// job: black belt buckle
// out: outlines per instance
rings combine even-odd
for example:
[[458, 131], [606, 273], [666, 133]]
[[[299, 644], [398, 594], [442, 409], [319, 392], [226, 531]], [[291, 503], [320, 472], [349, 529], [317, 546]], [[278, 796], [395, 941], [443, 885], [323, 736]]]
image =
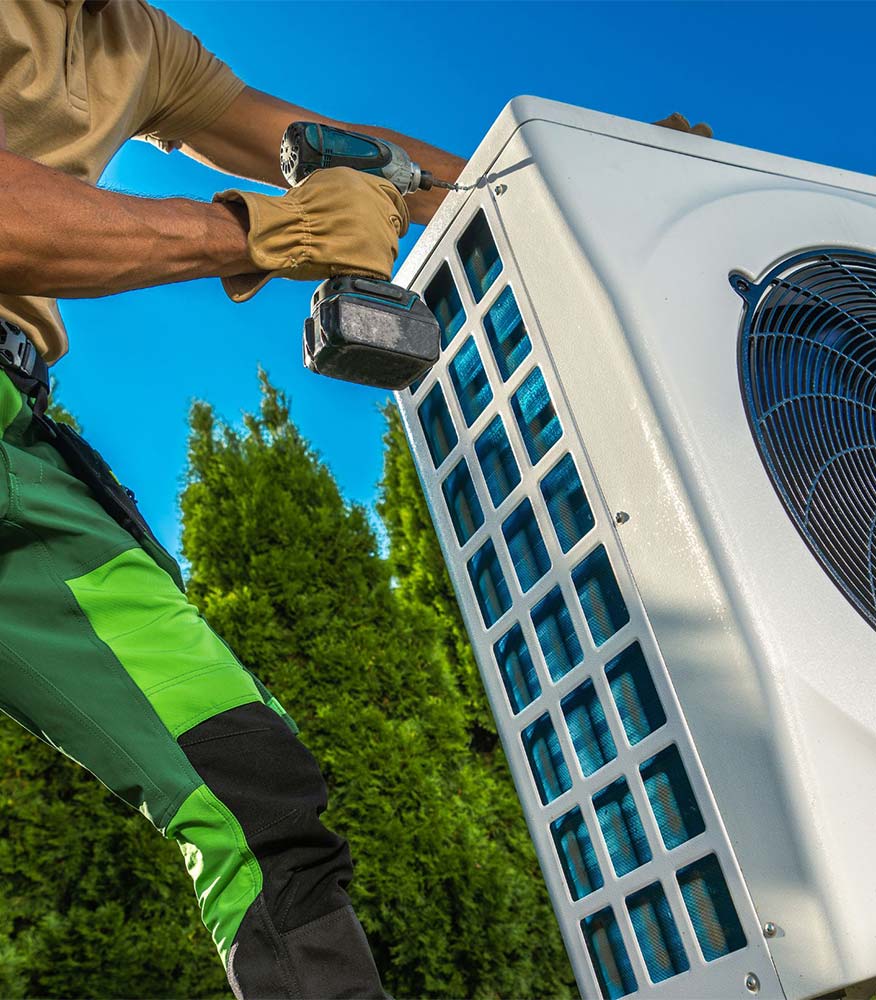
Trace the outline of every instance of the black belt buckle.
[[38, 355], [35, 348], [20, 327], [0, 317], [0, 358], [4, 367], [13, 369], [29, 377], [32, 373], [34, 361]]
[[43, 420], [50, 389], [49, 370], [47, 365], [22, 329], [10, 321], [0, 317], [0, 366], [6, 373], [12, 384], [33, 401], [33, 414], [39, 420]]

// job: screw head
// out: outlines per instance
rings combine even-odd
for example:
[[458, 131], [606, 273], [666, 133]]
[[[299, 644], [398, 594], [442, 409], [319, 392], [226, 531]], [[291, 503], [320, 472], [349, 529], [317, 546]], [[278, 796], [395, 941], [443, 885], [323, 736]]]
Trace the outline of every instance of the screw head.
[[622, 510], [615, 513], [615, 520], [617, 524], [621, 525], [626, 523], [630, 520], [630, 516], [628, 512]]
[[733, 286], [738, 293], [743, 294], [747, 293], [750, 288], [750, 283], [744, 278], [740, 276], [736, 276], [733, 280]]
[[771, 921], [766, 921], [763, 926], [763, 932], [765, 937], [770, 938], [775, 937], [778, 931], [777, 925]]
[[760, 981], [756, 974], [752, 973], [748, 973], [745, 978], [745, 986], [748, 991], [754, 994], [758, 993], [760, 989]]
[[494, 191], [497, 196], [504, 194], [507, 190], [507, 185], [499, 183], [495, 186]]

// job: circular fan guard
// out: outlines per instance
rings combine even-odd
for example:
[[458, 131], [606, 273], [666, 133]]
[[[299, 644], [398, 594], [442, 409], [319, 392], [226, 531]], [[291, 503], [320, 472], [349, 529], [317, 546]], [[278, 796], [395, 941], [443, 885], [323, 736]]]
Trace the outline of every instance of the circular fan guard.
[[827, 249], [798, 254], [781, 262], [756, 285], [739, 272], [730, 275], [731, 285], [746, 301], [740, 344], [739, 364], [744, 402], [754, 438], [770, 478], [803, 539], [842, 592], [872, 626], [876, 628], [876, 255], [848, 249]]

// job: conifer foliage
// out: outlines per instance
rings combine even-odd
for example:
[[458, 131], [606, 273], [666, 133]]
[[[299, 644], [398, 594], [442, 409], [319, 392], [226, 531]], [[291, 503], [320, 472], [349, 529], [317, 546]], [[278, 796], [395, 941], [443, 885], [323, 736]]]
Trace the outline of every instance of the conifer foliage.
[[[412, 555], [409, 572], [402, 556], [390, 564], [378, 556], [376, 538], [363, 508], [345, 503], [332, 477], [291, 424], [286, 401], [262, 375], [262, 409], [240, 433], [218, 423], [207, 405], [193, 410], [189, 481], [183, 500], [185, 553], [191, 565], [190, 593], [212, 623], [293, 715], [325, 772], [331, 790], [326, 822], [350, 840], [356, 865], [353, 898], [390, 992], [405, 997], [552, 996], [568, 993], [570, 974], [506, 769], [497, 765], [494, 751], [481, 755], [470, 748], [475, 720], [484, 718], [483, 694], [474, 699], [470, 675], [460, 679], [454, 639], [448, 640], [439, 602], [423, 607], [409, 578], [425, 563], [438, 579], [440, 560], [431, 524], [422, 523], [422, 498], [400, 484], [411, 484], [393, 416], [388, 438], [387, 478], [382, 505], [393, 547], [403, 542], [395, 521], [409, 519], [411, 532], [431, 538], [434, 550]], [[460, 628], [453, 610], [450, 631]]]
[[[398, 600], [422, 623], [431, 622], [454, 681], [454, 696], [461, 704], [466, 726], [469, 751], [465, 765], [488, 791], [489, 809], [473, 818], [490, 838], [495, 851], [503, 853], [502, 878], [515, 882], [519, 896], [519, 910], [495, 916], [505, 922], [506, 939], [500, 961], [527, 968], [526, 978], [519, 988], [523, 996], [578, 995], [505, 758], [501, 748], [472, 651], [397, 408], [390, 404], [384, 410], [387, 426], [384, 441], [384, 474], [379, 511], [390, 539], [388, 560]], [[472, 996], [507, 995], [506, 986], [489, 980], [472, 983]], [[475, 927], [466, 931], [476, 936]]]

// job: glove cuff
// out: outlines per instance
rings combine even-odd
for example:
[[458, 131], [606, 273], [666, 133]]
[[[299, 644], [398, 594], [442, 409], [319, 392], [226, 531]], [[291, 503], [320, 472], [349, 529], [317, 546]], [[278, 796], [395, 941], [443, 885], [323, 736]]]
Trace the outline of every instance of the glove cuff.
[[241, 303], [249, 300], [270, 280], [283, 272], [275, 271], [267, 272], [261, 271], [251, 273], [232, 276], [221, 277], [222, 286], [227, 296], [236, 303]]
[[306, 214], [291, 192], [285, 194], [286, 205], [294, 204], [296, 210], [291, 217], [285, 214], [282, 220], [284, 235], [284, 254], [270, 253], [265, 245], [277, 221], [265, 216], [271, 213], [262, 213], [262, 206], [273, 208], [274, 199], [254, 192], [231, 189], [214, 194], [212, 202], [240, 204], [244, 206], [248, 215], [247, 246], [250, 258], [257, 272], [221, 277], [223, 288], [232, 301], [241, 302], [249, 300], [270, 280], [282, 272], [287, 276], [297, 268], [305, 269], [310, 260], [310, 230]]

